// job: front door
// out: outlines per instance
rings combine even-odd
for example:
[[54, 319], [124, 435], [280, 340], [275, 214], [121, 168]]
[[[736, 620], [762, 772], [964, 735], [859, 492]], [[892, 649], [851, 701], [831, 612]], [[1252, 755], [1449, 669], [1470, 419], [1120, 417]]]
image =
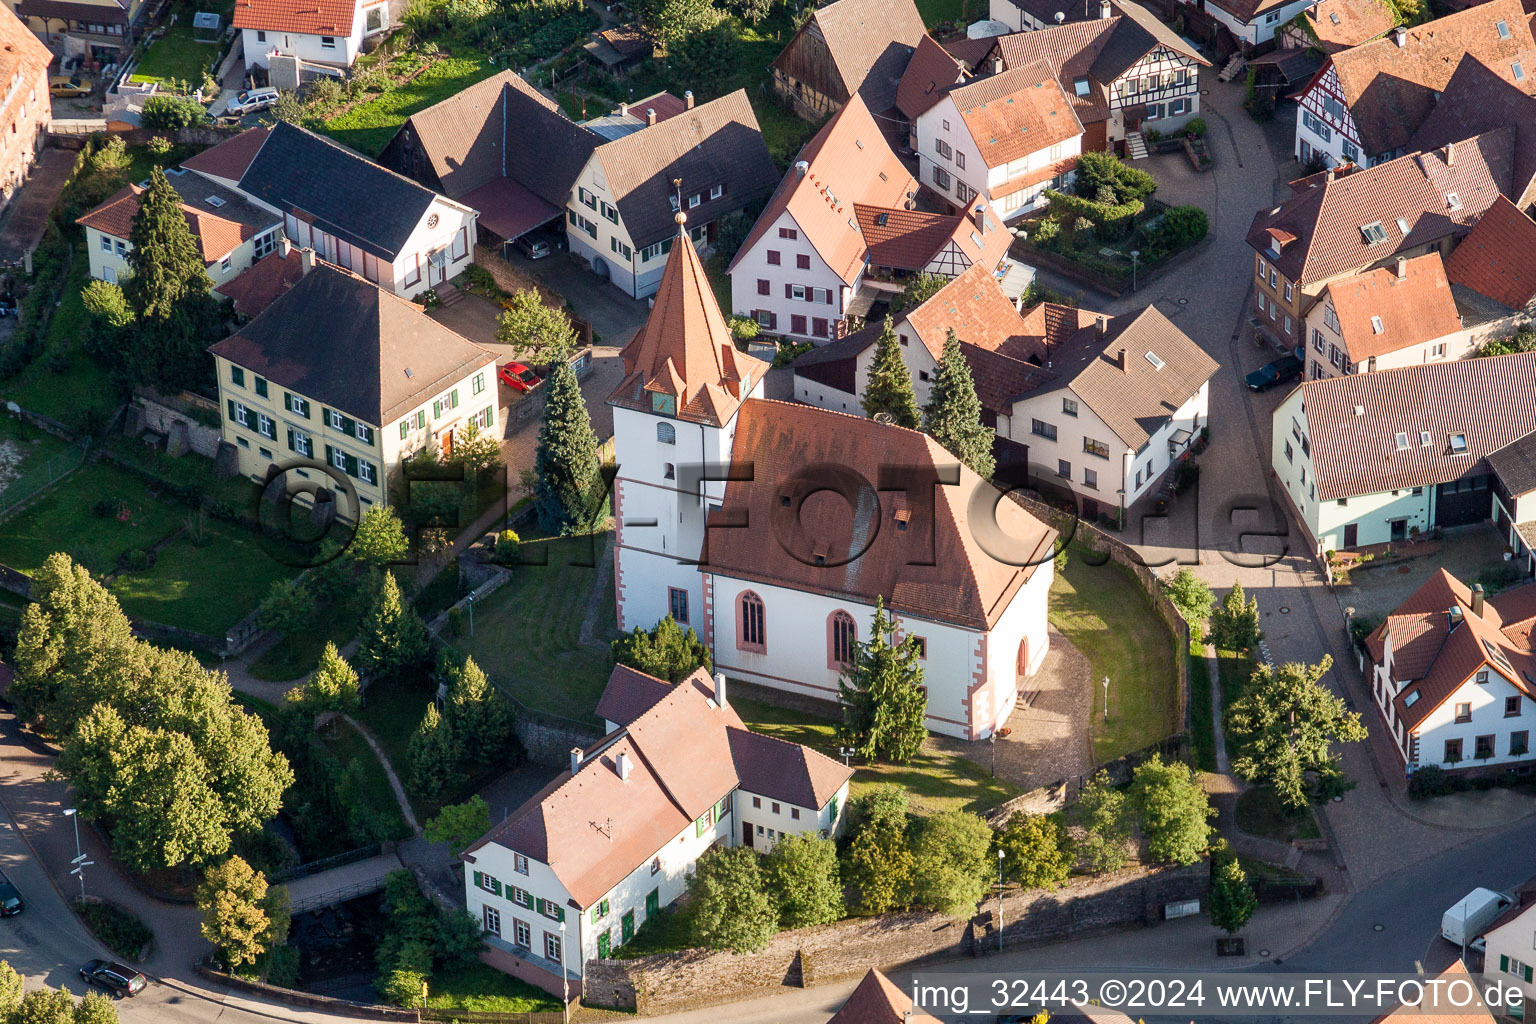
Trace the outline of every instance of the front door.
[[742, 842], [745, 847], [753, 847], [753, 827], [751, 823], [747, 822], [742, 822]]
[[1344, 547], [1347, 549], [1356, 547], [1358, 542], [1358, 524], [1347, 524], [1344, 530]]
[[633, 937], [635, 930], [635, 921], [633, 909], [625, 913], [621, 919], [621, 943], [628, 943]]
[[1407, 519], [1395, 519], [1390, 521], [1390, 539], [1395, 542], [1405, 540], [1407, 536]]
[[428, 266], [428, 283], [429, 287], [442, 283], [446, 278], [446, 271], [447, 261], [444, 249], [429, 253], [427, 262]]
[[441, 454], [445, 460], [451, 457], [452, 453], [453, 435], [452, 431], [445, 431], [441, 437]]
[[648, 918], [659, 913], [659, 888], [651, 890], [647, 895], [646, 900], [646, 912]]

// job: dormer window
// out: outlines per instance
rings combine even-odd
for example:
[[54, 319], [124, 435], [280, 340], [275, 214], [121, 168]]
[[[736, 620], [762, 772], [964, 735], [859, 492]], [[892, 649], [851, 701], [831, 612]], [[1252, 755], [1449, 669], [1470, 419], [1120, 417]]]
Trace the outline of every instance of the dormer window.
[[1371, 326], [1374, 334], [1380, 334], [1384, 332], [1384, 327], [1383, 322], [1380, 316], [1372, 316], [1370, 319]]
[[1410, 447], [1407, 433], [1403, 432], [1398, 432], [1395, 436], [1396, 449], [1399, 451], [1405, 451]]
[[1448, 208], [1452, 210], [1459, 210], [1462, 205], [1457, 192], [1446, 193], [1445, 199]]
[[1377, 221], [1359, 227], [1364, 240], [1368, 245], [1374, 245], [1385, 241], [1387, 236], [1381, 221]]
[[1271, 239], [1269, 248], [1273, 256], [1277, 257], [1281, 255], [1281, 244], [1277, 238], [1272, 237]]

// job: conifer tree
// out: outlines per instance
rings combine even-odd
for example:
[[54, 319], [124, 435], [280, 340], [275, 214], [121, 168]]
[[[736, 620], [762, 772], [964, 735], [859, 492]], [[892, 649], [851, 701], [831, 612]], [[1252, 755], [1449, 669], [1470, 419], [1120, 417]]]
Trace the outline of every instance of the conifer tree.
[[952, 328], [947, 335], [932, 388], [930, 405], [925, 409], [924, 429], [943, 447], [984, 479], [990, 479], [995, 467], [992, 445], [994, 432], [981, 422], [981, 406], [969, 367]]
[[372, 680], [384, 679], [389, 680], [399, 679], [427, 667], [430, 651], [426, 629], [415, 609], [405, 604], [393, 573], [385, 571], [381, 585], [363, 626], [354, 658], [357, 668]]
[[138, 380], [165, 391], [175, 391], [207, 378], [212, 363], [204, 350], [216, 329], [217, 304], [210, 294], [212, 283], [205, 269], [201, 248], [191, 231], [178, 194], [158, 166], [150, 174], [148, 187], [141, 195], [129, 236], [131, 247], [126, 258], [131, 273], [122, 286], [124, 296], [137, 317], [130, 369]]
[[927, 734], [925, 725], [926, 699], [922, 691], [923, 670], [919, 662], [917, 639], [910, 635], [894, 643], [895, 623], [884, 611], [883, 599], [878, 599], [869, 642], [855, 641], [852, 664], [840, 675], [838, 686], [845, 717], [839, 731], [842, 741], [854, 747], [861, 757], [907, 763], [918, 753]]
[[887, 316], [877, 341], [862, 404], [865, 413], [871, 417], [884, 412], [898, 426], [917, 429], [921, 421], [910, 372], [901, 358], [899, 341], [894, 331], [891, 317]]
[[445, 713], [454, 738], [459, 768], [464, 774], [471, 774], [487, 765], [506, 759], [508, 745], [512, 742], [513, 715], [511, 706], [504, 695], [492, 685], [472, 657], [451, 671]]
[[428, 800], [435, 799], [450, 783], [456, 773], [456, 749], [451, 727], [439, 712], [435, 703], [428, 703], [423, 717], [409, 743], [408, 752], [411, 788], [418, 795]]
[[564, 360], [556, 363], [545, 383], [547, 391], [543, 420], [539, 433], [535, 461], [536, 482], [533, 497], [540, 527], [548, 534], [568, 535], [588, 529], [595, 519], [599, 478], [598, 445], [575, 373]]

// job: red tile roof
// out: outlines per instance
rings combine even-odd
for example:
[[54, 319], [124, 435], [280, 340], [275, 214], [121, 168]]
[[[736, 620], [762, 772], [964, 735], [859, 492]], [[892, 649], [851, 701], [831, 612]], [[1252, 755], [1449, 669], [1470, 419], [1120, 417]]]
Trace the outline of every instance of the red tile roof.
[[670, 692], [672, 686], [663, 680], [627, 666], [619, 665], [614, 668], [594, 712], [596, 717], [625, 726], [645, 713]]
[[[1301, 385], [1319, 500], [1325, 501], [1418, 486], [1429, 486], [1489, 471], [1484, 456], [1536, 429], [1536, 352], [1423, 365], [1310, 381]], [[1450, 436], [1464, 436], [1466, 454], [1452, 454]], [[1396, 434], [1407, 434], [1407, 449], [1398, 449]], [[1430, 444], [1421, 445], [1420, 432], [1429, 433]]]
[[[465, 851], [472, 863], [476, 851], [492, 843], [547, 864], [581, 910], [591, 906], [736, 787], [765, 796], [778, 787], [808, 798], [835, 794], [853, 772], [819, 753], [789, 742], [773, 741], [771, 764], [764, 763], [765, 748], [757, 748], [734, 709], [716, 704], [713, 680], [701, 669], [674, 686], [647, 676], [666, 691], [646, 710], [588, 750], [576, 770], [565, 772]], [[616, 669], [610, 685], [632, 690], [635, 679], [620, 677], [634, 670]], [[622, 755], [630, 766], [629, 779], [620, 778], [617, 759]], [[802, 805], [819, 810], [823, 802]]]
[[298, 33], [314, 35], [347, 36], [351, 34], [359, 5], [353, 0], [235, 0], [232, 24], [236, 28]]
[[[4, 5], [7, 9], [0, 16], [0, 81], [10, 82], [19, 75], [22, 82], [30, 85], [27, 90], [15, 89], [3, 112], [7, 120], [13, 120], [12, 108], [18, 108], [27, 101], [31, 85], [45, 72], [54, 58], [52, 52], [16, 15], [12, 9], [14, 5]], [[46, 126], [49, 114], [48, 99], [42, 97], [41, 122]], [[118, 13], [108, 8], [103, 8], [104, 13]]]
[[[792, 523], [784, 520], [778, 487], [813, 466], [877, 467], [883, 465], [926, 467], [954, 464], [954, 457], [925, 434], [861, 417], [790, 403], [753, 399], [741, 407], [732, 454], [734, 463], [755, 465], [755, 480], [728, 482], [722, 508], [710, 516], [709, 572], [872, 605], [883, 597], [892, 611], [982, 630], [994, 625], [1040, 562], [1049, 558], [1056, 533], [1010, 500], [997, 505], [999, 527], [1017, 549], [1016, 566], [999, 560], [980, 545], [970, 513], [976, 488], [991, 486], [961, 465], [959, 487], [938, 488], [931, 508], [912, 508], [913, 530], [880, 529], [862, 550], [854, 548], [853, 522], [837, 494], [811, 494]], [[774, 524], [782, 542], [765, 545], [758, 525], [751, 530], [723, 528], [728, 523]], [[878, 500], [855, 491], [848, 501]]]
[[[1404, 147], [1430, 114], [1463, 58], [1478, 60], [1503, 79], [1529, 92], [1536, 83], [1536, 42], [1519, 0], [1490, 0], [1470, 9], [1403, 30], [1403, 45], [1398, 45], [1398, 33], [1335, 53], [1330, 59], [1338, 78], [1345, 102], [1356, 124], [1365, 153], [1374, 155]], [[1516, 63], [1523, 64], [1523, 81], [1517, 80], [1511, 68]], [[1324, 64], [1314, 81], [1320, 81], [1330, 65]], [[1507, 31], [1502, 36], [1498, 28], [1501, 23]]]
[[938, 1019], [915, 1007], [914, 1001], [909, 995], [893, 983], [880, 970], [870, 969], [842, 1006], [829, 1020], [828, 1024], [916, 1024], [939, 1024]]
[[1513, 179], [1503, 191], [1519, 208], [1527, 208], [1536, 198], [1536, 98], [1504, 79], [1474, 59], [1461, 61], [1431, 114], [1408, 143], [1408, 152], [1442, 149], [1448, 144], [1459, 143], [1476, 135], [1512, 126], [1516, 135], [1513, 148]]
[[1325, 300], [1332, 302], [1350, 361], [1358, 363], [1454, 334], [1461, 329], [1461, 319], [1438, 251], [1412, 259], [1399, 259], [1395, 266], [1380, 268], [1333, 281], [1327, 286]]
[[218, 293], [231, 300], [236, 312], [248, 317], [258, 316], [274, 301], [293, 286], [303, 276], [302, 259], [296, 251], [284, 257], [279, 251], [257, 261], [249, 268], [229, 281], [217, 287]]
[[896, 106], [912, 122], [942, 99], [947, 89], [968, 77], [968, 73], [957, 59], [925, 33], [918, 43], [915, 51], [904, 72], [896, 94]]
[[1395, 16], [1390, 6], [1383, 0], [1320, 0], [1303, 12], [1304, 21], [1312, 36], [1325, 53], [1331, 53], [1367, 42], [1384, 34], [1395, 25]]
[[991, 269], [975, 265], [944, 286], [923, 303], [907, 312], [901, 320], [937, 360], [941, 354], [948, 331], [952, 328], [962, 341], [1018, 359], [1043, 358], [1047, 350], [1044, 319], [1031, 326], [1003, 291]]
[[[907, 194], [917, 190], [917, 183], [891, 149], [862, 99], [856, 95], [815, 134], [782, 180], [729, 267], [728, 272], [771, 230], [786, 211], [793, 217], [801, 233], [831, 270], [849, 285], [856, 281], [863, 267], [867, 247], [854, 218], [856, 202], [889, 209], [905, 205]], [[803, 176], [798, 166], [807, 164]]]
[[1007, 253], [1012, 237], [998, 214], [987, 204], [987, 213], [981, 216], [985, 224], [978, 226], [976, 214], [944, 215], [922, 211], [876, 207], [855, 203], [855, 212], [860, 231], [868, 248], [868, 257], [872, 265], [914, 271], [921, 270], [952, 241], [971, 264], [980, 264], [994, 270]]
[[[1490, 1024], [1496, 1018], [1479, 999], [1476, 1005], [1468, 1007], [1455, 1006], [1451, 1001], [1464, 998], [1461, 994], [1443, 985], [1428, 990], [1433, 993], [1444, 994], [1443, 999], [1451, 1008], [1444, 1012], [1438, 1012], [1439, 1006], [1430, 999], [1419, 1005], [1401, 1005], [1385, 1014], [1374, 1019], [1370, 1024]], [[1448, 983], [1460, 975], [1465, 975], [1469, 973], [1459, 958], [1438, 975], [1439, 979]]]
[[[809, 80], [807, 72], [830, 70], [836, 80], [810, 83], [837, 101], [845, 102], [857, 94], [879, 114], [894, 106], [898, 83], [911, 56], [926, 33], [922, 17], [912, 0], [841, 0], [816, 9], [772, 63], [794, 78]], [[821, 47], [805, 47], [803, 36], [819, 37]], [[822, 46], [829, 61], [817, 59]]]
[[952, 88], [949, 95], [987, 167], [998, 167], [1082, 134], [1082, 124], [1048, 63], [1042, 59]]
[[[191, 207], [184, 200], [180, 204], [191, 231], [198, 241], [204, 263], [211, 264], [220, 261], [243, 242], [256, 234], [255, 228]], [[139, 196], [146, 190], [137, 185], [129, 185], [78, 219], [77, 223], [123, 239], [129, 238], [133, 221], [139, 209]]]
[[1470, 288], [1516, 310], [1524, 309], [1536, 299], [1536, 222], [1501, 195], [1483, 215], [1473, 229], [1451, 254], [1446, 267], [1451, 281]]
[[233, 181], [239, 181], [271, 131], [263, 126], [249, 129], [193, 156], [183, 160], [181, 166], [204, 174]]
[[670, 395], [679, 419], [722, 426], [766, 373], [769, 364], [737, 350], [697, 253], [683, 229], [684, 215], [679, 214], [679, 230], [646, 322], [622, 352], [626, 376], [608, 398], [610, 404], [652, 412], [652, 395]]

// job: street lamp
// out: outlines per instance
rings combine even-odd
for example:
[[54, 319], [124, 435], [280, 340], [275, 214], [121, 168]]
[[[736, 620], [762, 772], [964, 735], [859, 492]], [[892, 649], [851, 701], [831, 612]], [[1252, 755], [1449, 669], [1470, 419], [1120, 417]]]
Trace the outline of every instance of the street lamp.
[[1006, 851], [1000, 847], [997, 851], [998, 861], [998, 930], [999, 952], [1003, 951], [1003, 865]]
[[471, 637], [474, 635], [473, 612], [474, 604], [474, 596], [472, 592], [467, 598], [468, 615], [469, 623], [469, 633]]
[[562, 917], [559, 923], [561, 937], [560, 948], [560, 964], [562, 980], [562, 1004], [565, 1024], [569, 1024], [568, 974], [566, 968], [566, 924]]
[[1110, 680], [1107, 675], [1102, 678], [1102, 684], [1104, 691], [1104, 722], [1107, 724], [1109, 705], [1109, 690]]
[[74, 866], [70, 873], [79, 876], [81, 887], [81, 901], [85, 900], [86, 895], [84, 875], [84, 868], [93, 865], [94, 861], [88, 861], [81, 848], [78, 827], [78, 815], [75, 808], [67, 808], [62, 812], [73, 820], [74, 826], [74, 832], [77, 849], [77, 855], [71, 862]]
[[1129, 254], [1132, 260], [1133, 270], [1133, 292], [1137, 291], [1136, 282], [1136, 275], [1137, 265], [1140, 253], [1139, 250], [1131, 250]]

